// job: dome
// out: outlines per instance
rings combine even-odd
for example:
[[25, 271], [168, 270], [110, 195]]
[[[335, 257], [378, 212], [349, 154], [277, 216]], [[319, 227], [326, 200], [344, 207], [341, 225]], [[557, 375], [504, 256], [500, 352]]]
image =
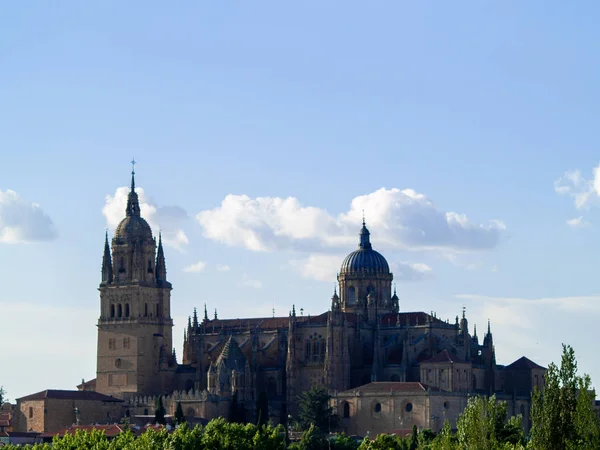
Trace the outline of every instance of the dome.
[[131, 189], [128, 196], [126, 211], [126, 217], [120, 222], [115, 231], [115, 239], [119, 239], [127, 241], [134, 239], [139, 239], [143, 241], [153, 239], [151, 228], [147, 222], [141, 216], [138, 195], [135, 191], [135, 183], [134, 176], [135, 172], [132, 171]]
[[120, 222], [115, 231], [115, 238], [126, 240], [134, 238], [145, 240], [152, 240], [153, 238], [151, 228], [144, 218], [137, 216], [127, 216]]
[[388, 274], [390, 273], [389, 266], [385, 258], [378, 252], [372, 249], [370, 241], [370, 234], [363, 220], [363, 226], [360, 233], [360, 239], [359, 248], [347, 256], [344, 260], [339, 273], [351, 273], [362, 272]]

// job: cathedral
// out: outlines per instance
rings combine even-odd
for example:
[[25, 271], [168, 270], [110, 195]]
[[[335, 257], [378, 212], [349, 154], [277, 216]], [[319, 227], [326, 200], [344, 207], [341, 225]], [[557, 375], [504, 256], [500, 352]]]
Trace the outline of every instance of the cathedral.
[[494, 341], [489, 322], [483, 339], [470, 330], [465, 311], [453, 323], [439, 319], [432, 313], [403, 311], [393, 283], [393, 275], [385, 258], [374, 249], [364, 219], [358, 237], [358, 246], [341, 262], [337, 288], [322, 308], [327, 311], [315, 316], [297, 314], [294, 305], [287, 317], [232, 319], [209, 317], [205, 306], [201, 318], [194, 309], [185, 330], [182, 360], [178, 362], [172, 343], [171, 286], [167, 278], [165, 255], [160, 234], [157, 239], [141, 214], [133, 171], [124, 218], [116, 228], [111, 243], [106, 234], [100, 287], [100, 316], [98, 321], [97, 378], [88, 388], [123, 400], [129, 416], [153, 415], [154, 398], [161, 394], [170, 413], [180, 402], [189, 419], [228, 416], [233, 401], [237, 402], [247, 411], [247, 420], [253, 420], [259, 395], [267, 395], [270, 418], [275, 422], [284, 422], [298, 413], [297, 396], [313, 386], [325, 386], [329, 391], [342, 427], [348, 433], [359, 434], [409, 429], [415, 424], [423, 428], [439, 429], [445, 419], [455, 422], [470, 394], [496, 395], [508, 402], [510, 413], [523, 415], [527, 427], [533, 386], [542, 385], [545, 369], [524, 357], [507, 366], [496, 364]]

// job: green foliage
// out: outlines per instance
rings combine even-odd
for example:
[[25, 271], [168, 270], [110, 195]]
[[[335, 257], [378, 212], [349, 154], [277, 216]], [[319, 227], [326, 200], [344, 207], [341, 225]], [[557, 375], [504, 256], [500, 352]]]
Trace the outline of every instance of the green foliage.
[[3, 386], [0, 386], [0, 406], [1, 406], [7, 401], [6, 398], [6, 393], [3, 388]]
[[560, 368], [552, 362], [548, 368], [545, 378], [545, 385], [543, 391], [536, 388], [532, 397], [533, 401], [531, 413], [532, 420], [531, 439], [528, 447], [532, 449], [548, 450], [579, 449], [596, 449], [600, 447], [600, 424], [594, 409], [593, 400], [595, 395], [591, 388], [591, 380], [586, 374], [582, 377], [577, 375], [577, 364], [573, 348], [563, 344], [563, 349]]
[[321, 386], [316, 386], [298, 396], [299, 412], [299, 421], [306, 430], [313, 424], [323, 432], [328, 432], [336, 427], [337, 422], [330, 404], [331, 397], [326, 389]]
[[[150, 429], [137, 438], [128, 430], [113, 439], [108, 439], [102, 431], [78, 431], [72, 435], [68, 434], [61, 438], [55, 437], [52, 444], [37, 444], [29, 448], [33, 450], [72, 450], [76, 449], [101, 450], [154, 450], [158, 449], [183, 450], [279, 450], [285, 449], [283, 428], [267, 426], [261, 427], [251, 424], [239, 424], [229, 423], [222, 419], [215, 419], [204, 428], [198, 426], [192, 429], [188, 427], [186, 423], [181, 424], [174, 432], [170, 433], [164, 427], [158, 430]], [[6, 450], [17, 450], [23, 447], [7, 446]]]
[[175, 413], [174, 418], [175, 423], [178, 425], [185, 423], [186, 419], [180, 402], [178, 402], [177, 405]]
[[332, 450], [357, 450], [359, 447], [359, 443], [354, 439], [342, 433], [335, 436], [330, 439], [331, 447]]
[[413, 426], [410, 439], [409, 450], [416, 450], [418, 447], [418, 430], [416, 425], [413, 425]]
[[166, 412], [163, 404], [162, 397], [163, 396], [159, 396], [156, 402], [155, 415], [155, 423], [163, 425], [167, 424], [166, 423], [165, 414]]
[[359, 447], [359, 450], [405, 450], [409, 448], [407, 442], [401, 438], [395, 435], [391, 434], [380, 434], [373, 440], [365, 438]]
[[323, 432], [317, 427], [312, 423], [307, 430], [303, 434], [300, 442], [294, 443], [287, 447], [291, 450], [324, 450], [328, 449], [329, 444], [325, 438]]

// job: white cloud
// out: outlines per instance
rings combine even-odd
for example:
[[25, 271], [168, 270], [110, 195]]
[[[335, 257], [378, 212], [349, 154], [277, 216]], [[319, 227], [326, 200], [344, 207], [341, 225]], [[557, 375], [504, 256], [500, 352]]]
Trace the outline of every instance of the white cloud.
[[567, 195], [573, 198], [575, 207], [579, 210], [600, 205], [600, 165], [593, 168], [592, 179], [586, 179], [578, 169], [566, 171], [560, 178], [555, 181], [554, 186], [555, 192], [562, 195]]
[[583, 216], [578, 216], [580, 217], [573, 218], [566, 221], [567, 225], [572, 228], [585, 228], [590, 226], [591, 225], [589, 221], [584, 220]]
[[184, 272], [193, 273], [201, 272], [205, 269], [207, 265], [206, 263], [202, 261], [198, 261], [197, 263], [192, 264], [188, 266], [183, 269]]
[[319, 281], [331, 282], [335, 282], [337, 272], [343, 259], [343, 255], [317, 254], [313, 254], [308, 257], [300, 259], [294, 259], [290, 261], [290, 266], [302, 276], [302, 277]]
[[260, 197], [253, 199], [245, 195], [227, 195], [219, 207], [200, 212], [197, 216], [206, 237], [233, 246], [239, 246], [255, 251], [272, 251], [286, 248], [311, 251], [325, 248], [345, 248], [356, 243], [363, 209], [366, 213], [368, 226], [373, 234], [376, 247], [388, 249], [466, 251], [488, 249], [496, 246], [506, 227], [501, 221], [493, 220], [485, 224], [472, 223], [464, 214], [441, 211], [424, 195], [409, 189], [402, 190], [381, 188], [375, 192], [354, 198], [348, 211], [335, 217], [324, 209], [301, 205], [297, 198]]
[[246, 274], [245, 273], [242, 277], [242, 285], [257, 289], [261, 289], [263, 286], [262, 282], [258, 280], [252, 279]]
[[225, 264], [220, 264], [216, 265], [216, 270], [220, 272], [226, 272], [230, 271], [230, 266]]
[[[156, 236], [157, 230], [161, 231], [164, 244], [177, 249], [182, 250], [189, 242], [187, 237], [181, 226], [184, 221], [188, 219], [187, 212], [182, 208], [178, 206], [165, 206], [159, 207], [146, 195], [143, 188], [135, 187], [139, 198], [141, 213], [142, 215], [153, 229]], [[102, 211], [107, 221], [108, 228], [115, 228], [125, 216], [125, 211], [127, 203], [127, 199], [130, 188], [126, 187], [118, 187], [113, 195], [107, 195], [104, 207]]]
[[[309, 279], [328, 282], [335, 282], [339, 268], [343, 260], [343, 255], [336, 255], [317, 253], [304, 258], [292, 259], [289, 263], [291, 267], [303, 277]], [[421, 263], [412, 263], [403, 261], [401, 262], [392, 262], [390, 270], [394, 273], [394, 279], [398, 281], [414, 281], [427, 279], [433, 276], [433, 271], [427, 264]]]
[[433, 271], [431, 267], [423, 263], [419, 263], [399, 262], [397, 263], [392, 263], [392, 270], [394, 274], [394, 279], [400, 281], [415, 281], [427, 279], [433, 277]]
[[0, 190], [0, 243], [27, 243], [54, 240], [57, 236], [57, 231], [50, 217], [41, 209], [40, 205], [24, 200], [15, 192], [11, 190], [4, 191]]

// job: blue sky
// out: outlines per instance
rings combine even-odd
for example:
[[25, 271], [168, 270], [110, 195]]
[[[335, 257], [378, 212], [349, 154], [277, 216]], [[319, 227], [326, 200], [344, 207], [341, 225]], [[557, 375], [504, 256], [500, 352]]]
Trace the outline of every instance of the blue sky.
[[592, 334], [600, 317], [598, 276], [600, 184], [597, 125], [600, 114], [600, 68], [597, 51], [599, 4], [581, 1], [576, 6], [556, 1], [464, 3], [446, 2], [208, 2], [105, 1], [53, 4], [10, 2], [0, 5], [0, 284], [0, 341], [4, 342], [0, 381], [11, 399], [47, 388], [66, 388], [94, 377], [98, 287], [105, 227], [113, 230], [134, 155], [150, 223], [171, 238], [165, 254], [171, 283], [178, 354], [184, 322], [194, 306], [219, 309], [220, 317], [286, 315], [293, 304], [311, 314], [327, 309], [341, 259], [354, 248], [361, 208], [365, 211], [374, 247], [384, 253], [395, 271], [402, 310], [433, 311], [452, 320], [465, 304], [470, 322], [478, 324], [481, 335], [490, 317], [499, 363], [509, 363], [524, 353], [542, 365], [559, 358], [561, 342], [574, 345], [581, 369], [600, 379]]

